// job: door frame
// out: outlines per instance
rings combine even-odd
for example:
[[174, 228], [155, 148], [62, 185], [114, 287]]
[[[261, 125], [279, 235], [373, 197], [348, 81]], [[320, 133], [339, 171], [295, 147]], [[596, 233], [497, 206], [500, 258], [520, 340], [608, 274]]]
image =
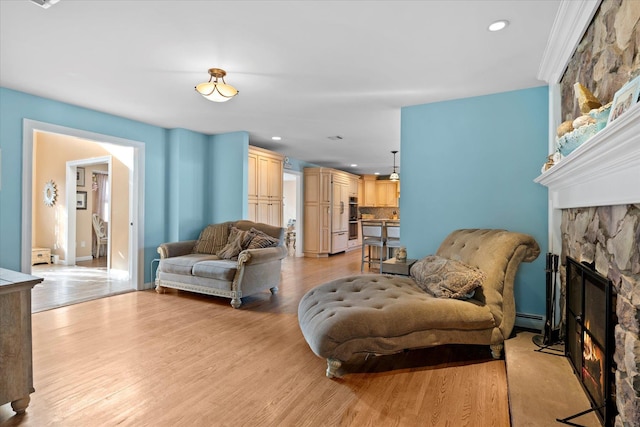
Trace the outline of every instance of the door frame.
[[136, 290], [144, 290], [144, 250], [143, 246], [144, 238], [144, 203], [138, 202], [144, 200], [145, 146], [143, 142], [77, 129], [29, 119], [23, 119], [23, 156], [22, 179], [22, 215], [21, 270], [26, 273], [31, 273], [32, 220], [33, 166], [33, 145], [35, 132], [52, 133], [78, 138], [100, 143], [106, 143], [133, 148], [133, 159], [132, 170], [129, 176], [129, 255], [129, 276]]

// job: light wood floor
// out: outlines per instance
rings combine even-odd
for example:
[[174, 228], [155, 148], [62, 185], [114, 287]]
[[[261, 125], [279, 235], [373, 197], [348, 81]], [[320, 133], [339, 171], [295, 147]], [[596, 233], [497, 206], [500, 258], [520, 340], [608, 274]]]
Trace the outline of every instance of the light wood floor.
[[0, 425], [5, 426], [443, 426], [509, 426], [509, 415], [505, 363], [491, 359], [487, 347], [447, 346], [354, 361], [346, 366], [347, 373], [342, 379], [330, 380], [323, 375], [327, 364], [311, 352], [298, 328], [297, 303], [307, 290], [323, 282], [352, 273], [359, 274], [359, 251], [326, 259], [287, 258], [283, 266], [283, 278], [279, 294], [272, 296], [267, 292], [243, 299], [244, 305], [238, 310], [231, 309], [228, 299], [210, 297], [175, 291], [160, 295], [152, 291], [132, 292], [33, 314], [34, 380], [36, 390], [25, 415], [15, 417], [8, 405], [0, 406]]

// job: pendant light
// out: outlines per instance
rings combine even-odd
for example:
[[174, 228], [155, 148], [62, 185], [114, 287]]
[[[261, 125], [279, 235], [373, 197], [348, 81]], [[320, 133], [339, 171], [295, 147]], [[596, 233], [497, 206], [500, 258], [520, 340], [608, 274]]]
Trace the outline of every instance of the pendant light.
[[238, 90], [224, 81], [224, 77], [227, 73], [223, 70], [218, 68], [212, 68], [208, 70], [210, 77], [208, 82], [201, 83], [196, 86], [195, 90], [208, 100], [216, 102], [225, 102], [234, 97], [238, 94]]
[[390, 175], [389, 179], [392, 181], [398, 181], [399, 179], [399, 175], [396, 171], [395, 158], [396, 153], [399, 152], [396, 150], [392, 150], [394, 151], [391, 151], [394, 157], [393, 170], [393, 171]]

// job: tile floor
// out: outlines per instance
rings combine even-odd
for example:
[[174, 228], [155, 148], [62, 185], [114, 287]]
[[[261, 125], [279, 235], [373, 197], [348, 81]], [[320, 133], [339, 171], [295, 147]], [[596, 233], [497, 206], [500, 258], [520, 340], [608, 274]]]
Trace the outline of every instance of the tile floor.
[[109, 277], [106, 267], [106, 258], [104, 257], [93, 261], [79, 262], [74, 266], [69, 266], [57, 264], [40, 264], [32, 266], [32, 275], [44, 278], [44, 281], [34, 287], [32, 291], [32, 312], [34, 313], [59, 307], [135, 290], [133, 284], [128, 280], [121, 280]]

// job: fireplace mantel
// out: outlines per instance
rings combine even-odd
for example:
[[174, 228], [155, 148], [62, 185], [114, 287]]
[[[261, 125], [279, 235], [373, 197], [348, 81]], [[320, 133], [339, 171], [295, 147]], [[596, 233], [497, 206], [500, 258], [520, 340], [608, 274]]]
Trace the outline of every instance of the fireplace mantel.
[[584, 143], [561, 161], [538, 177], [534, 181], [548, 187], [550, 204], [553, 209], [561, 209], [581, 207], [603, 206], [640, 203], [640, 102]]

